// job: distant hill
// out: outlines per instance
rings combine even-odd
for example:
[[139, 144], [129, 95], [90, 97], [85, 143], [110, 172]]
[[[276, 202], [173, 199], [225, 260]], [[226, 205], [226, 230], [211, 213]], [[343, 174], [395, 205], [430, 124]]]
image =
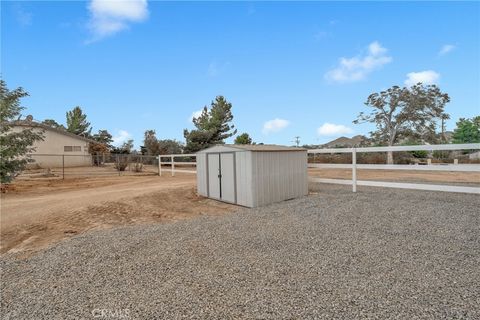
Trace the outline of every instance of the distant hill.
[[368, 140], [365, 136], [361, 135], [357, 135], [351, 138], [343, 137], [341, 137], [336, 139], [322, 145], [323, 148], [347, 147], [357, 147], [361, 145]]

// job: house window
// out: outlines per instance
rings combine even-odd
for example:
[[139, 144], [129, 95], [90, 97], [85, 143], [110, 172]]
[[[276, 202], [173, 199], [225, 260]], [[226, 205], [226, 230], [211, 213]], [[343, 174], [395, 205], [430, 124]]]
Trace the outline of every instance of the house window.
[[64, 146], [64, 152], [81, 152], [81, 146]]

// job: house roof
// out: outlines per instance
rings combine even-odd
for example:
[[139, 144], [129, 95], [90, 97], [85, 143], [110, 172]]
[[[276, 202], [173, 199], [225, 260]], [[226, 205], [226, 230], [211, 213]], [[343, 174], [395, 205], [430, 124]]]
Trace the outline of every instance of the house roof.
[[[226, 144], [221, 144], [223, 145], [218, 145], [211, 147], [211, 148], [220, 147], [224, 147], [228, 148], [239, 149], [247, 151], [258, 152], [281, 152], [290, 151], [290, 152], [294, 151], [298, 152], [299, 151], [307, 151], [307, 149], [295, 147], [291, 147], [278, 145], [262, 145], [258, 144], [256, 145], [252, 145]], [[206, 150], [211, 149], [207, 148]]]
[[14, 126], [31, 127], [40, 128], [45, 130], [49, 130], [67, 136], [88, 142], [93, 143], [100, 143], [96, 141], [67, 131], [63, 129], [56, 128], [40, 123], [34, 121], [22, 120], [18, 120], [10, 123], [10, 125]]

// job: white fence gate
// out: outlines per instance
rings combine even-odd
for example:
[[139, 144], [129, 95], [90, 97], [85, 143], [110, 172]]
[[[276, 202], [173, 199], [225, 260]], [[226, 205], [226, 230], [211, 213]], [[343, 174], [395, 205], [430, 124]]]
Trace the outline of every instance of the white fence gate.
[[414, 170], [437, 171], [451, 171], [480, 172], [480, 164], [440, 164], [418, 165], [400, 165], [356, 164], [356, 153], [381, 152], [416, 151], [469, 150], [476, 149], [480, 149], [480, 143], [474, 143], [470, 144], [453, 144], [431, 145], [405, 146], [379, 147], [350, 148], [314, 149], [308, 150], [308, 154], [321, 154], [352, 153], [352, 164], [321, 164], [309, 163], [308, 168], [323, 168], [352, 169], [352, 180], [332, 179], [326, 179], [310, 177], [310, 181], [314, 182], [352, 185], [353, 192], [357, 191], [357, 185], [381, 187], [398, 188], [438, 191], [470, 193], [480, 194], [480, 187], [474, 187], [430, 184], [404, 183], [377, 181], [367, 181], [357, 180], [357, 169], [392, 170]]

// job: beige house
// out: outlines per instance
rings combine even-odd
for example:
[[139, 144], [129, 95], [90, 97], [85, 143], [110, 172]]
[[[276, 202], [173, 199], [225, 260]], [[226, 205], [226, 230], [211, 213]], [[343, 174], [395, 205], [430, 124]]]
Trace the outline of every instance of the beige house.
[[13, 132], [19, 132], [25, 129], [32, 128], [36, 131], [43, 132], [44, 137], [43, 141], [34, 142], [35, 152], [31, 154], [31, 158], [35, 161], [28, 165], [31, 167], [53, 168], [65, 166], [65, 167], [88, 166], [92, 165], [92, 158], [89, 152], [89, 144], [96, 141], [65, 131], [61, 129], [57, 129], [43, 124], [32, 121], [15, 121], [11, 129]]

